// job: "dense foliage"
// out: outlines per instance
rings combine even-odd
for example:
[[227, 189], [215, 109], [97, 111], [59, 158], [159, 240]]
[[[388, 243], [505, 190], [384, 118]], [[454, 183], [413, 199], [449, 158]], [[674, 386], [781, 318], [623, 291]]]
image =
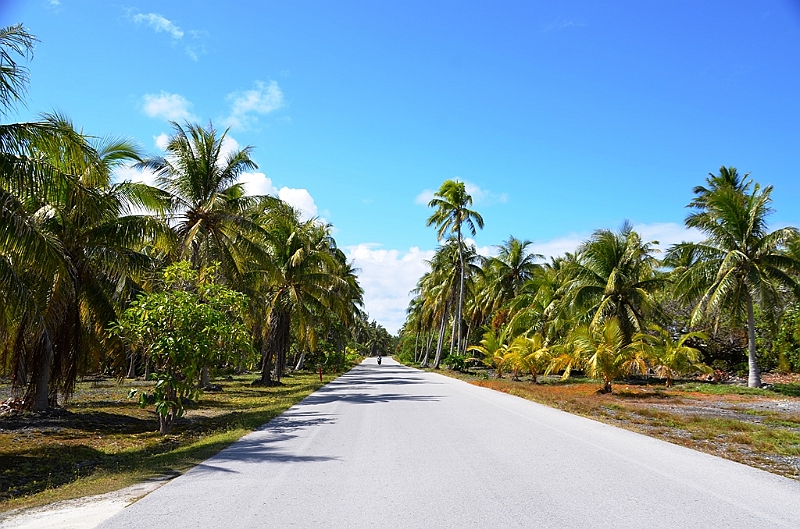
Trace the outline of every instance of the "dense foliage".
[[[531, 242], [512, 237], [497, 247], [497, 256], [482, 258], [460, 236], [458, 220], [481, 219], [477, 212], [466, 209], [457, 217], [457, 208], [443, 198], [428, 204], [436, 210], [427, 223], [437, 225], [439, 238], [450, 228], [458, 237], [447, 239], [428, 263], [429, 271], [419, 279], [399, 340], [403, 359], [426, 365], [432, 352], [436, 368], [444, 355], [444, 365], [460, 369], [483, 362], [499, 375], [528, 373], [534, 383], [538, 374], [559, 373], [566, 377], [575, 369], [603, 381], [603, 392], [611, 391], [613, 381], [637, 375], [660, 375], [669, 386], [676, 377], [688, 374], [747, 370], [751, 387], [761, 386], [759, 363], [785, 370], [798, 369], [799, 328], [796, 304], [800, 291], [800, 239], [796, 227], [768, 230], [772, 186], [762, 187], [731, 167], [722, 167], [718, 175], [709, 174], [705, 186], [696, 186], [685, 225], [698, 229], [707, 238], [699, 243], [682, 243], [670, 247], [662, 260], [657, 259], [656, 242], [645, 242], [627, 221], [618, 231], [599, 229], [573, 252], [546, 261], [530, 251]], [[436, 197], [460, 188], [458, 182], [446, 181]], [[459, 194], [458, 204], [471, 205], [471, 197]]]
[[[41, 411], [68, 399], [80, 374], [93, 373], [154, 377], [157, 382], [153, 394], [142, 396], [143, 402], [155, 402], [164, 432], [182, 412], [184, 401], [206, 385], [211, 369], [262, 371], [261, 384], [275, 384], [290, 368], [300, 369], [309, 357], [314, 367], [344, 367], [348, 351], [373, 352], [391, 349], [361, 308], [363, 294], [354, 269], [331, 236], [331, 227], [315, 219], [303, 220], [298, 211], [274, 196], [247, 196], [239, 177], [255, 167], [250, 146], [229, 153], [222, 148], [227, 132], [191, 123], [175, 124], [163, 155], [144, 156], [130, 140], [88, 137], [62, 115], [45, 115], [36, 123], [0, 123], [0, 375], [11, 377], [15, 406]], [[35, 38], [20, 25], [0, 29], [0, 119], [21, 102], [27, 88], [28, 70], [17, 61], [31, 58]], [[155, 174], [155, 185], [115, 180], [115, 171], [128, 166]]]

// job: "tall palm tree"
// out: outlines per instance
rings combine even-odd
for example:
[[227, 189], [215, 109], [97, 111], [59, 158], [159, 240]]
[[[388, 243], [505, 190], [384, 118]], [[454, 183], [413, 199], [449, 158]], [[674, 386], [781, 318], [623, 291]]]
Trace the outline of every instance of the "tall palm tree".
[[253, 242], [262, 229], [248, 217], [247, 212], [260, 198], [245, 195], [243, 185], [239, 180], [243, 172], [258, 168], [251, 158], [252, 146], [225, 153], [224, 146], [227, 130], [219, 134], [210, 123], [207, 128], [196, 124], [181, 125], [172, 121], [173, 133], [166, 147], [166, 155], [142, 160], [135, 167], [155, 172], [158, 185], [172, 196], [168, 207], [169, 221], [175, 228], [179, 238], [178, 257], [188, 259], [196, 269], [212, 262], [220, 262], [226, 279], [236, 288], [247, 270], [250, 260], [264, 257], [261, 247]]
[[254, 272], [263, 278], [262, 289], [266, 303], [268, 325], [265, 333], [261, 383], [267, 385], [280, 381], [286, 365], [286, 357], [289, 350], [293, 321], [299, 339], [306, 343], [313, 342], [315, 317], [321, 314], [331, 313], [345, 323], [352, 323], [356, 312], [361, 303], [362, 290], [355, 280], [352, 268], [342, 261], [343, 256], [332, 244], [329, 226], [321, 225], [314, 219], [300, 222], [298, 211], [272, 196], [253, 210], [253, 221], [262, 227], [269, 260], [262, 262], [263, 268]]
[[708, 237], [701, 243], [682, 243], [669, 249], [668, 257], [677, 261], [681, 254], [691, 253], [696, 256], [695, 262], [680, 275], [675, 285], [676, 290], [684, 299], [697, 302], [691, 318], [694, 324], [703, 316], [711, 316], [718, 320], [723, 311], [729, 312], [735, 321], [745, 321], [748, 339], [749, 387], [760, 387], [761, 383], [756, 351], [754, 304], [759, 303], [762, 309], [768, 312], [778, 306], [784, 290], [800, 296], [800, 263], [790, 254], [783, 251], [785, 245], [799, 235], [797, 229], [789, 227], [769, 232], [766, 220], [771, 211], [771, 185], [761, 189], [758, 183], [751, 189], [749, 184], [737, 186], [722, 183], [703, 195], [702, 202], [689, 204], [697, 209], [686, 218], [686, 225], [700, 230]]
[[458, 302], [456, 310], [456, 319], [458, 323], [457, 350], [461, 350], [462, 345], [461, 326], [465, 277], [464, 276], [466, 267], [464, 261], [462, 228], [465, 224], [472, 237], [476, 234], [476, 226], [482, 229], [484, 224], [483, 219], [477, 211], [469, 209], [472, 204], [472, 197], [467, 193], [465, 183], [452, 180], [446, 180], [435, 194], [433, 199], [427, 205], [437, 210], [427, 219], [427, 226], [436, 225], [439, 240], [443, 239], [447, 233], [456, 234], [460, 265]]

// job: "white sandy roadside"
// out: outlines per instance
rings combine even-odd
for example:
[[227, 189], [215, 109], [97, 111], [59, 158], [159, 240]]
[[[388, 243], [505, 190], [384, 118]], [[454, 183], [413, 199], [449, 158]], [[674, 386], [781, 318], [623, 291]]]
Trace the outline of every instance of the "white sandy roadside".
[[64, 529], [91, 529], [137, 500], [155, 490], [168, 481], [168, 479], [154, 479], [122, 489], [104, 494], [62, 501], [40, 507], [25, 509], [19, 509], [0, 514], [0, 528], [51, 529], [55, 528]]

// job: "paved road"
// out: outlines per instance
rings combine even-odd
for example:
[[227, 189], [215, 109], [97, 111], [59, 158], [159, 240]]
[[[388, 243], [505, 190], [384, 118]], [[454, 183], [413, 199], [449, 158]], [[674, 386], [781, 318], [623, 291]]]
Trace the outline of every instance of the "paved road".
[[455, 527], [666, 527], [800, 527], [800, 482], [791, 480], [438, 375], [403, 367], [388, 359], [379, 367], [371, 358], [242, 440], [101, 524], [101, 528], [204, 527], [228, 529], [241, 527], [412, 528]]

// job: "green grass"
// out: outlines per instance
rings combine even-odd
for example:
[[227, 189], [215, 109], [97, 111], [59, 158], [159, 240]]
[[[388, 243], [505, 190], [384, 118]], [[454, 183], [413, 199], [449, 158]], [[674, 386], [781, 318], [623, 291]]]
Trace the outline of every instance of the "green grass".
[[752, 388], [729, 384], [714, 384], [694, 382], [675, 384], [674, 390], [693, 392], [716, 395], [744, 395], [775, 396], [775, 392], [768, 389]]
[[[180, 473], [203, 461], [242, 436], [269, 421], [321, 386], [317, 373], [307, 373], [284, 378], [282, 386], [270, 388], [250, 386], [255, 375], [215, 381], [223, 387], [223, 392], [203, 394], [196, 407], [181, 418], [169, 436], [157, 434], [157, 419], [152, 409], [141, 409], [127, 394], [131, 388], [143, 388], [149, 383], [104, 381], [79, 383], [74, 396], [62, 412], [48, 416], [28, 416], [0, 418], [0, 512], [15, 508], [39, 505], [65, 499], [110, 491], [156, 476]], [[334, 377], [326, 375], [326, 383]]]

